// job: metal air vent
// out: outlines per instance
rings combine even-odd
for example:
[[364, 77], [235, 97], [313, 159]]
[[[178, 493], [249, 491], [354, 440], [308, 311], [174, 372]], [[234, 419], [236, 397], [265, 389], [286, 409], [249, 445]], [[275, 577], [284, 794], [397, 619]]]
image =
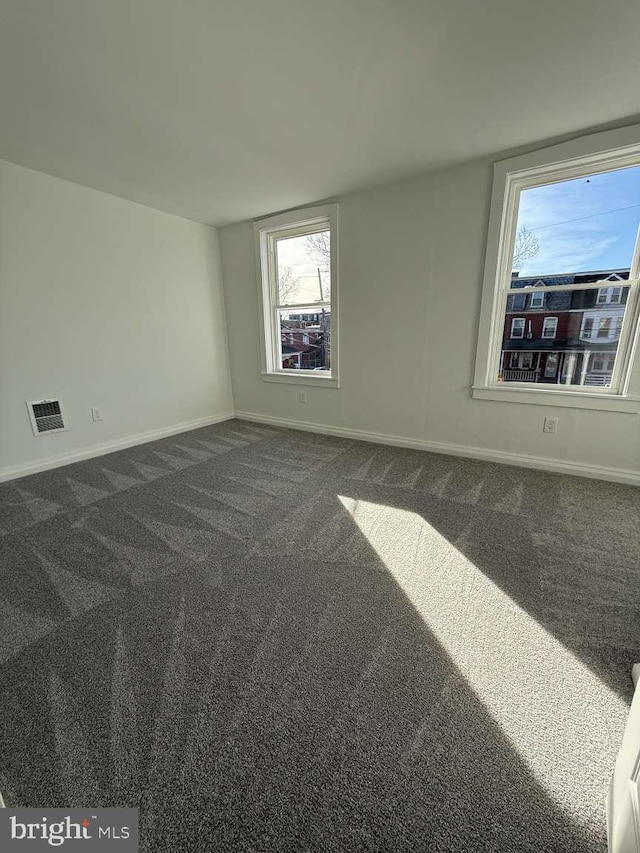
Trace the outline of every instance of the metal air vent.
[[46, 433], [62, 431], [66, 429], [60, 401], [53, 399], [46, 399], [46, 400], [26, 402], [28, 409], [34, 434], [36, 436]]

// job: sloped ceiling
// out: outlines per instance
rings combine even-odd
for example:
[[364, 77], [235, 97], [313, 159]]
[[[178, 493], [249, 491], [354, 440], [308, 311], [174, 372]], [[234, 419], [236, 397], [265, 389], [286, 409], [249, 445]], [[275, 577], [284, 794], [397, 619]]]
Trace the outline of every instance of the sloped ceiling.
[[0, 0], [0, 158], [200, 221], [217, 224], [248, 218], [418, 173], [436, 167], [617, 120], [640, 112], [640, 3], [631, 0], [387, 0]]

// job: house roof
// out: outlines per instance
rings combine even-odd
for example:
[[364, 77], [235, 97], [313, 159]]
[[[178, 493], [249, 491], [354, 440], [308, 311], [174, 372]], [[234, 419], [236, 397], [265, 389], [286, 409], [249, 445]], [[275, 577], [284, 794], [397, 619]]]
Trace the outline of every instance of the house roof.
[[[514, 289], [535, 286], [548, 286], [583, 283], [592, 283], [598, 281], [605, 280], [611, 276], [618, 276], [618, 280], [628, 280], [630, 271], [628, 267], [619, 269], [613, 269], [589, 271], [585, 271], [552, 275], [519, 277], [519, 275], [512, 276], [511, 283], [511, 288]], [[616, 282], [612, 281], [610, 286], [615, 286]]]

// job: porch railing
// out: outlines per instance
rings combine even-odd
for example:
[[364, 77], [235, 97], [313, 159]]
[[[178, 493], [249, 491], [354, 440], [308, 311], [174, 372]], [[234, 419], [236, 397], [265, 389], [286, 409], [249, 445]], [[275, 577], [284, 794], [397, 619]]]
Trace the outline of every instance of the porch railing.
[[597, 387], [605, 387], [611, 384], [611, 373], [588, 373], [585, 378], [584, 384], [588, 386]]
[[540, 370], [512, 369], [507, 369], [502, 372], [502, 381], [533, 382], [537, 382], [540, 374]]

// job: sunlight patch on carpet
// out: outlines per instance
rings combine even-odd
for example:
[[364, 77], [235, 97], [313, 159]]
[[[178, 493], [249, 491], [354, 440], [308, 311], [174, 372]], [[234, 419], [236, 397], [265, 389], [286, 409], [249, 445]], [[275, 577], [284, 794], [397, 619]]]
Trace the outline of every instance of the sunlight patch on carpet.
[[418, 513], [339, 495], [339, 500], [472, 689], [491, 714], [535, 776], [555, 800], [571, 813], [571, 803], [598, 795], [610, 773], [611, 756], [616, 754], [615, 726], [603, 725], [613, 717], [626, 718], [627, 704], [570, 651], [463, 554], [465, 531], [452, 544]]

